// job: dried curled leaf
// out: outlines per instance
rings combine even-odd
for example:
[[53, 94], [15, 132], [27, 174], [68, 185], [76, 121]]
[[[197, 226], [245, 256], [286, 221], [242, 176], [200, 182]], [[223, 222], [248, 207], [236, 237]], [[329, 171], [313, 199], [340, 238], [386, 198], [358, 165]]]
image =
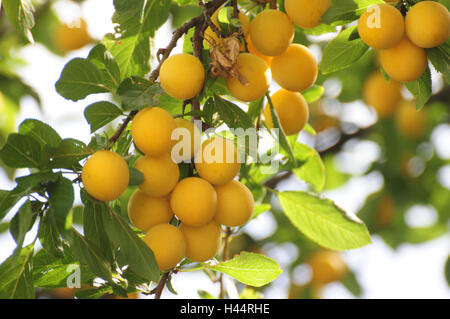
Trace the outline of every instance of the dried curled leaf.
[[212, 61], [211, 64], [211, 75], [215, 77], [221, 76], [226, 78], [230, 77], [234, 77], [238, 79], [242, 85], [247, 85], [248, 83], [247, 79], [238, 71], [237, 66], [237, 61], [240, 51], [240, 45], [239, 34], [235, 33], [229, 37], [221, 39], [219, 43], [210, 43], [210, 56]]

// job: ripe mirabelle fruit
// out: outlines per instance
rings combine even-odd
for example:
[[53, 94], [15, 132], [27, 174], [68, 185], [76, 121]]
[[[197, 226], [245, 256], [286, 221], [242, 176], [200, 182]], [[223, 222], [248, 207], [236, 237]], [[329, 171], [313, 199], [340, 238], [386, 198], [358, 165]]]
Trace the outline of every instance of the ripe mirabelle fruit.
[[160, 156], [169, 152], [174, 144], [174, 142], [171, 138], [172, 131], [177, 127], [176, 123], [171, 114], [167, 111], [159, 107], [147, 107], [137, 113], [131, 124], [131, 133], [134, 143], [141, 152], [151, 156]]
[[139, 185], [139, 189], [148, 195], [157, 197], [169, 194], [176, 185], [179, 179], [180, 174], [178, 165], [174, 162], [169, 154], [164, 154], [163, 156], [157, 157], [144, 156], [139, 158], [136, 162], [134, 167], [138, 170], [141, 171], [145, 178], [144, 182]]
[[235, 177], [239, 171], [241, 166], [238, 152], [233, 141], [220, 137], [213, 137], [203, 143], [201, 149], [195, 154], [195, 166], [200, 176], [212, 184], [218, 185], [222, 185], [227, 183]]
[[423, 73], [426, 69], [428, 63], [426, 51], [412, 43], [405, 35], [401, 41], [397, 45], [392, 48], [381, 51], [381, 63], [383, 68], [390, 77], [392, 79], [402, 82], [407, 82], [417, 80]]
[[410, 40], [416, 45], [423, 48], [430, 48], [438, 46], [445, 42], [450, 37], [450, 14], [446, 7], [439, 2], [431, 1], [425, 1], [415, 4], [408, 12], [405, 20], [406, 26], [406, 32]]
[[95, 152], [86, 162], [82, 170], [82, 182], [87, 192], [96, 199], [102, 201], [110, 201], [119, 198], [129, 185], [129, 168], [124, 158], [117, 153], [106, 150]]
[[219, 225], [215, 221], [211, 221], [202, 227], [193, 227], [183, 223], [180, 226], [180, 230], [184, 235], [186, 243], [186, 257], [195, 262], [203, 262], [212, 259], [218, 252], [221, 242], [221, 230]]
[[144, 238], [144, 241], [153, 252], [160, 271], [165, 271], [174, 267], [185, 257], [186, 249], [186, 243], [183, 235], [178, 228], [170, 224], [159, 224], [149, 229]]
[[271, 73], [269, 65], [259, 56], [249, 53], [242, 53], [238, 55], [237, 64], [237, 69], [241, 75], [245, 78], [248, 83], [245, 85], [240, 82], [238, 78], [229, 76], [226, 82], [231, 95], [240, 100], [247, 102], [249, 102], [257, 100], [264, 96], [270, 86], [271, 78]]
[[263, 54], [269, 56], [277, 56], [284, 52], [292, 42], [294, 37], [294, 28], [291, 21], [287, 15], [280, 11], [272, 9], [261, 11], [253, 20], [250, 25], [250, 36], [255, 48]]
[[[209, 46], [211, 44], [209, 43], [217, 44], [220, 42], [218, 37], [214, 31], [208, 26], [204, 33], [204, 37]], [[250, 21], [247, 15], [240, 11], [239, 14], [239, 19], [242, 25], [241, 28], [244, 35], [244, 36], [248, 34], [250, 29]], [[217, 18], [220, 11], [223, 7], [221, 7], [215, 11], [211, 17], [211, 20], [218, 30], [220, 30], [219, 24]]]
[[358, 21], [358, 31], [361, 38], [366, 44], [373, 48], [381, 50], [390, 48], [396, 45], [403, 37], [405, 28], [404, 19], [400, 11], [391, 5], [385, 4], [376, 4], [369, 7], [361, 16]]
[[[301, 93], [281, 89], [271, 96], [271, 100], [279, 118], [281, 126], [285, 134], [289, 136], [299, 133], [305, 126], [309, 117], [308, 105], [305, 99]], [[272, 128], [274, 127], [269, 103], [266, 103], [264, 114], [268, 127]]]
[[417, 110], [414, 101], [402, 101], [400, 104], [396, 113], [396, 125], [398, 130], [401, 134], [407, 138], [414, 139], [421, 137], [425, 133], [427, 128], [426, 109]]
[[254, 47], [252, 40], [251, 42], [251, 38], [249, 35], [245, 37], [247, 44], [247, 48], [249, 52], [250, 53], [256, 55], [260, 57], [270, 66], [272, 61], [272, 57], [263, 54]]
[[309, 256], [307, 263], [311, 266], [312, 274], [311, 283], [317, 285], [322, 285], [341, 280], [345, 276], [347, 269], [346, 265], [339, 252], [325, 250], [321, 250], [313, 253]]
[[299, 44], [291, 44], [285, 52], [273, 58], [271, 65], [272, 75], [275, 81], [284, 89], [292, 91], [300, 92], [309, 88], [313, 85], [317, 78], [318, 74], [318, 65], [316, 60], [308, 48]]
[[175, 121], [177, 128], [185, 129], [178, 131], [174, 131], [173, 136], [175, 145], [173, 147], [171, 155], [173, 160], [178, 163], [183, 161], [187, 161], [191, 159], [195, 154], [201, 144], [201, 132], [194, 123], [188, 120], [180, 118], [176, 118]]
[[56, 27], [54, 37], [55, 46], [63, 52], [66, 52], [80, 49], [90, 43], [92, 39], [88, 32], [86, 20], [80, 18], [78, 22], [74, 26], [70, 26], [66, 24], [61, 24]]
[[177, 217], [184, 223], [190, 226], [197, 227], [203, 226], [212, 220], [216, 211], [217, 201], [217, 195], [213, 186], [204, 179], [196, 177], [189, 177], [180, 181], [176, 186], [171, 195], [170, 201], [172, 210]]
[[174, 98], [184, 100], [191, 99], [200, 93], [203, 87], [205, 78], [205, 71], [201, 61], [192, 55], [185, 53], [181, 53], [172, 56], [165, 60], [162, 65], [160, 71], [160, 79], [162, 88], [164, 89], [166, 93]]
[[136, 227], [144, 231], [148, 231], [152, 227], [158, 224], [169, 223], [173, 217], [170, 205], [170, 200], [168, 195], [160, 197], [152, 197], [145, 194], [145, 193], [138, 189], [132, 195], [128, 203], [128, 215], [132, 224]]
[[298, 26], [302, 28], [312, 28], [316, 27], [320, 25], [323, 14], [327, 11], [331, 4], [331, 0], [285, 0], [285, 8], [288, 15], [293, 22]]
[[236, 180], [233, 180], [224, 185], [216, 185], [215, 187], [217, 194], [217, 208], [215, 217], [215, 221], [220, 224], [231, 227], [243, 225], [251, 218], [254, 208], [254, 200], [251, 191], [242, 183]]
[[376, 111], [379, 117], [386, 118], [393, 114], [402, 98], [401, 92], [402, 88], [402, 84], [392, 79], [388, 82], [380, 72], [373, 72], [367, 79], [364, 84], [363, 91], [363, 98], [367, 105], [372, 106]]

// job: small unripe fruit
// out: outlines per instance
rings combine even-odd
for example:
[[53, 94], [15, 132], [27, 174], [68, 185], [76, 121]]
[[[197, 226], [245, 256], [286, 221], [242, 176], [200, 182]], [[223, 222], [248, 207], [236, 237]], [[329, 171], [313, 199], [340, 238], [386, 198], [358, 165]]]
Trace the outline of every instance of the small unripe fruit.
[[361, 16], [358, 21], [358, 31], [361, 38], [365, 43], [373, 48], [381, 50], [391, 48], [397, 44], [403, 37], [405, 28], [404, 19], [401, 13], [393, 6], [386, 4], [377, 4], [369, 7]]
[[185, 53], [174, 55], [165, 60], [162, 65], [160, 71], [160, 79], [162, 88], [166, 91], [166, 93], [176, 99], [187, 100], [197, 96], [201, 91], [203, 87], [205, 78], [205, 71], [201, 61], [192, 55]]
[[159, 197], [169, 194], [178, 182], [180, 175], [178, 165], [174, 162], [169, 154], [165, 154], [159, 157], [155, 157], [145, 156], [141, 157], [136, 161], [135, 166], [137, 170], [141, 171], [145, 178], [144, 182], [139, 185], [139, 189], [149, 196]]
[[[289, 136], [299, 133], [305, 126], [308, 120], [309, 116], [308, 104], [302, 94], [281, 89], [271, 96], [271, 100], [278, 115], [281, 126], [285, 134]], [[266, 122], [269, 128], [274, 128], [273, 121], [269, 103], [267, 103], [264, 110], [264, 114]]]
[[171, 138], [172, 131], [177, 127], [175, 122], [171, 114], [165, 110], [159, 107], [149, 107], [138, 112], [132, 122], [131, 129], [131, 134], [136, 147], [142, 152], [148, 155], [157, 157], [170, 152], [174, 142]]
[[84, 186], [89, 195], [98, 200], [103, 201], [110, 201], [119, 198], [129, 185], [129, 168], [124, 158], [115, 152], [104, 150], [95, 152], [86, 162], [83, 168], [81, 177]]
[[402, 98], [401, 89], [402, 91], [402, 84], [392, 79], [388, 82], [380, 72], [373, 72], [364, 83], [363, 92], [363, 97], [366, 104], [372, 106], [376, 111], [379, 117], [384, 118], [391, 116], [393, 114]]
[[427, 129], [426, 109], [417, 110], [414, 101], [403, 101], [399, 106], [396, 115], [396, 125], [398, 130], [401, 134], [407, 138], [411, 139], [415, 139], [420, 137], [424, 135]]
[[152, 197], [145, 194], [145, 193], [138, 189], [132, 195], [128, 203], [128, 215], [132, 224], [136, 227], [144, 231], [148, 231], [152, 227], [159, 224], [169, 223], [173, 217], [173, 214], [171, 210], [169, 196], [157, 197]]
[[237, 71], [243, 76], [247, 82], [246, 84], [241, 83], [238, 78], [230, 76], [226, 81], [228, 90], [229, 90], [232, 96], [242, 101], [249, 102], [257, 100], [264, 96], [270, 86], [271, 78], [271, 73], [269, 65], [260, 57], [249, 53], [242, 53], [238, 56], [237, 63]]
[[60, 24], [55, 30], [54, 39], [56, 47], [63, 52], [73, 51], [80, 49], [90, 43], [92, 39], [88, 32], [87, 24], [84, 19], [79, 19], [79, 25], [72, 27], [68, 25], [64, 24]]
[[200, 227], [193, 227], [183, 223], [181, 224], [180, 229], [185, 238], [186, 244], [186, 257], [195, 262], [203, 262], [212, 259], [218, 252], [221, 242], [221, 230], [219, 226], [214, 220], [205, 225]]
[[280, 11], [272, 9], [261, 11], [253, 20], [250, 25], [250, 36], [255, 48], [263, 54], [269, 56], [277, 56], [284, 52], [292, 42], [294, 37], [294, 28], [291, 21], [287, 15]]
[[392, 79], [402, 82], [407, 82], [417, 80], [426, 70], [428, 63], [426, 51], [412, 43], [405, 35], [401, 41], [395, 47], [381, 51], [381, 63], [383, 68], [390, 77]]
[[312, 276], [311, 283], [318, 285], [322, 285], [341, 280], [345, 275], [347, 271], [347, 268], [345, 263], [341, 256], [338, 252], [325, 250], [321, 250], [314, 253], [308, 257], [308, 264], [310, 265], [312, 272]]
[[234, 178], [240, 170], [241, 165], [239, 155], [233, 141], [219, 137], [215, 137], [208, 140], [203, 143], [201, 148], [197, 153], [195, 157], [195, 166], [200, 176], [212, 184], [219, 185], [226, 184]]
[[331, 0], [285, 0], [285, 8], [288, 15], [293, 22], [298, 26], [302, 28], [312, 28], [316, 27], [320, 25], [323, 14], [327, 11], [331, 4]]
[[318, 74], [318, 65], [316, 60], [308, 48], [299, 44], [292, 44], [285, 52], [280, 55], [273, 58], [271, 65], [272, 75], [275, 81], [283, 88], [287, 90], [299, 92], [303, 91], [311, 87], [316, 81]]
[[[199, 129], [194, 125], [194, 123], [188, 120], [180, 118], [176, 118], [175, 122], [178, 129], [185, 129], [182, 131], [177, 131], [173, 133], [174, 141], [174, 146], [171, 153], [172, 158], [178, 163], [184, 161], [188, 161], [194, 156], [196, 152], [199, 148], [201, 144], [201, 133]], [[176, 133], [179, 132], [179, 135]]]
[[159, 224], [149, 229], [149, 230], [144, 238], [144, 241], [153, 252], [160, 271], [165, 271], [174, 267], [185, 257], [186, 249], [186, 243], [183, 235], [178, 228], [170, 224]]
[[242, 183], [236, 180], [234, 180], [224, 185], [216, 185], [215, 187], [217, 194], [217, 211], [214, 219], [218, 223], [229, 227], [240, 226], [246, 223], [252, 216], [254, 208], [254, 200], [251, 191]]
[[405, 22], [406, 24], [406, 32], [410, 40], [416, 45], [423, 48], [432, 48], [440, 45], [448, 39], [450, 35], [450, 14], [446, 7], [439, 2], [431, 1], [424, 1], [416, 4], [408, 11]]
[[173, 212], [182, 222], [190, 226], [197, 227], [203, 226], [211, 221], [215, 215], [217, 203], [217, 195], [213, 186], [204, 179], [196, 177], [190, 177], [182, 180], [177, 184], [171, 195], [170, 201]]
[[[215, 44], [217, 45], [220, 41], [220, 40], [214, 31], [208, 26], [204, 33], [204, 37], [208, 45]], [[241, 28], [244, 35], [248, 35], [250, 28], [250, 21], [247, 15], [240, 11], [239, 14], [239, 19], [242, 25]], [[221, 6], [220, 8], [215, 11], [211, 17], [211, 19], [212, 23], [216, 26], [219, 31], [221, 30], [217, 19], [219, 13], [222, 8]]]

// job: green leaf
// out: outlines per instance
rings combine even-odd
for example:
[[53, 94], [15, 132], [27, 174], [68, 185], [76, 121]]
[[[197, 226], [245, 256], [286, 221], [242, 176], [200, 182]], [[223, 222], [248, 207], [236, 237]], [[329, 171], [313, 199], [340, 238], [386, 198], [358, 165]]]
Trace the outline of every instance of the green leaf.
[[50, 182], [56, 182], [59, 176], [58, 174], [51, 172], [42, 171], [28, 175], [22, 176], [15, 179], [17, 185], [13, 191], [15, 193], [31, 194], [32, 193], [44, 189], [46, 185]]
[[48, 211], [41, 219], [39, 224], [38, 237], [41, 244], [44, 249], [49, 253], [56, 257], [60, 258], [64, 256], [62, 240], [55, 221], [54, 214], [52, 211]]
[[122, 111], [115, 105], [109, 102], [105, 101], [100, 101], [102, 102], [97, 102], [90, 105], [84, 110], [84, 115], [86, 119], [90, 126], [91, 132], [92, 133], [106, 125], [115, 119], [119, 116], [123, 115]]
[[[331, 33], [336, 32], [336, 27], [334, 26], [329, 25], [325, 24], [322, 24], [318, 26], [313, 28], [305, 29], [301, 29], [305, 34], [312, 35], [321, 35], [327, 33]], [[298, 28], [300, 28], [296, 26], [296, 30]]]
[[76, 257], [81, 263], [86, 264], [91, 272], [107, 281], [112, 282], [112, 275], [110, 266], [106, 258], [101, 250], [74, 229], [72, 229], [72, 245], [73, 251]]
[[23, 135], [15, 133], [13, 133], [8, 136], [6, 143], [0, 151], [0, 157], [3, 162], [10, 167], [15, 168], [36, 167], [36, 168], [40, 166], [42, 158], [42, 154], [40, 144], [33, 138], [27, 135]]
[[421, 109], [426, 103], [432, 95], [432, 87], [431, 72], [428, 66], [426, 70], [418, 80], [410, 82], [406, 82], [405, 85], [409, 91], [415, 98], [417, 102], [417, 110]]
[[320, 192], [323, 188], [325, 184], [325, 167], [320, 156], [317, 151], [311, 148], [306, 145], [296, 142], [294, 148], [294, 154], [298, 162], [302, 163], [300, 167], [294, 169], [293, 171], [296, 176], [300, 179], [312, 185], [316, 191]]
[[15, 27], [17, 31], [21, 32], [30, 43], [34, 43], [33, 37], [31, 31], [34, 26], [35, 22], [33, 12], [34, 14], [34, 9], [31, 0], [3, 0], [2, 5], [11, 24]]
[[266, 94], [270, 108], [273, 125], [278, 143], [279, 143], [286, 153], [288, 157], [293, 163], [295, 166], [296, 164], [296, 159], [290, 144], [282, 128], [281, 127], [280, 121], [277, 113], [269, 95], [270, 94]]
[[51, 147], [57, 147], [60, 143], [62, 139], [56, 131], [47, 124], [38, 120], [34, 119], [25, 119], [20, 125], [18, 130], [19, 134], [31, 136], [33, 138], [42, 146], [47, 145]]
[[351, 216], [334, 204], [331, 200], [318, 197], [315, 195], [304, 192], [287, 191], [278, 193], [279, 200], [285, 214], [296, 228], [306, 235], [309, 238], [323, 247], [335, 250], [343, 250], [359, 248], [368, 244], [371, 242], [369, 233], [365, 225], [355, 216]]
[[108, 83], [104, 83], [104, 74], [98, 69], [94, 63], [86, 59], [80, 58], [74, 58], [66, 64], [62, 72], [58, 81], [56, 82], [55, 87], [58, 93], [65, 98], [75, 101], [83, 99], [89, 95], [97, 93], [114, 92], [114, 87], [108, 87]]
[[66, 138], [68, 139], [63, 139], [59, 146], [51, 150], [51, 162], [50, 164], [52, 168], [58, 168], [77, 169], [81, 168], [79, 161], [93, 153], [93, 150], [89, 149], [84, 143], [78, 140], [70, 138]]
[[233, 258], [233, 259], [222, 262], [215, 265], [205, 265], [210, 269], [224, 273], [249, 286], [260, 287], [265, 285], [275, 280], [282, 272], [280, 267], [277, 262], [261, 254], [246, 252], [241, 252], [241, 253]]
[[357, 34], [357, 26], [353, 26], [343, 31], [333, 40], [326, 45], [323, 51], [322, 60], [320, 64], [320, 69], [323, 74], [327, 74], [347, 68], [360, 59], [369, 48], [360, 38], [351, 40], [355, 33]]
[[249, 105], [248, 111], [247, 113], [251, 120], [254, 121], [260, 116], [263, 111], [264, 105], [264, 97], [263, 97], [258, 100], [250, 102]]
[[34, 245], [32, 244], [23, 248], [22, 248], [18, 257], [12, 256], [5, 260], [0, 266], [0, 299], [31, 299], [35, 298], [35, 292], [32, 277], [32, 271], [33, 267], [32, 262], [32, 258], [34, 250]]
[[18, 194], [13, 191], [10, 191], [0, 190], [0, 221], [9, 211], [23, 196], [23, 194], [19, 192]]
[[32, 222], [34, 221], [33, 217], [33, 213], [31, 207], [31, 203], [28, 199], [21, 207], [13, 218], [10, 223], [10, 232], [17, 244], [17, 248], [21, 250], [26, 233], [30, 230], [32, 226]]
[[385, 2], [381, 0], [332, 0], [332, 5], [322, 17], [322, 23], [334, 25], [343, 25], [357, 20], [360, 15], [369, 7], [374, 4], [382, 4]]
[[253, 126], [252, 121], [249, 117], [240, 107], [233, 103], [227, 100], [223, 99], [217, 95], [214, 95], [215, 109], [218, 113], [220, 117], [225, 123], [228, 127], [234, 129], [238, 128], [242, 128], [244, 131]]
[[345, 277], [343, 278], [342, 283], [347, 290], [352, 293], [352, 295], [356, 297], [357, 298], [361, 297], [363, 290], [356, 277], [354, 273], [347, 269], [347, 273]]
[[134, 168], [129, 168], [130, 172], [129, 186], [137, 186], [143, 183], [145, 179], [145, 177], [142, 173], [142, 172]]
[[108, 207], [105, 203], [96, 201], [90, 199], [84, 203], [83, 217], [83, 221], [84, 235], [88, 240], [94, 244], [103, 251], [105, 256], [112, 261], [113, 253], [111, 247], [105, 228], [103, 224], [103, 215], [108, 211]]
[[134, 1], [124, 0], [114, 0], [115, 12], [111, 22], [119, 25], [117, 35], [107, 35], [103, 40], [104, 44], [114, 57], [119, 67], [122, 80], [131, 76], [143, 76], [150, 71], [151, 45], [151, 38], [153, 38], [156, 30], [167, 21], [171, 3], [170, 1], [150, 0], [138, 0]]
[[301, 93], [304, 97], [308, 103], [312, 103], [318, 100], [322, 97], [324, 92], [324, 88], [322, 86], [318, 85], [313, 85], [312, 87], [306, 90]]
[[74, 200], [74, 191], [71, 180], [61, 176], [60, 177], [57, 182], [48, 184], [47, 190], [49, 197], [49, 209], [54, 217], [55, 224], [60, 233], [64, 234], [65, 230], [69, 229], [72, 225], [68, 225], [68, 219], [69, 213], [72, 208]]
[[118, 88], [120, 81], [120, 69], [111, 53], [109, 52], [103, 44], [98, 44], [91, 50], [89, 54], [87, 59], [95, 65], [102, 75], [102, 81], [106, 87], [111, 88]]
[[75, 298], [80, 299], [97, 299], [101, 297], [106, 294], [112, 294], [113, 292], [113, 288], [109, 285], [105, 285], [107, 286], [95, 287], [97, 288], [92, 288], [77, 290], [75, 293]]
[[55, 256], [45, 249], [38, 251], [33, 258], [33, 282], [36, 287], [49, 288], [68, 287], [69, 284], [74, 284], [73, 280], [76, 275], [80, 274], [80, 284], [86, 284], [96, 276], [88, 270], [87, 266], [78, 264], [79, 263], [66, 244], [64, 248], [65, 253], [63, 258]]
[[127, 222], [119, 215], [114, 210], [110, 209], [108, 213], [103, 213], [103, 220], [104, 226], [110, 240], [119, 247], [122, 255], [136, 274], [150, 281], [157, 281], [159, 277], [159, 270], [153, 253], [149, 247], [136, 234], [129, 226]]
[[258, 204], [260, 205], [255, 205], [254, 210], [252, 217], [252, 219], [257, 217], [261, 214], [265, 212], [270, 210], [271, 209], [271, 205], [269, 204]]
[[192, 39], [194, 35], [195, 31], [195, 27], [193, 27], [189, 29], [184, 38], [183, 45], [183, 53], [186, 53], [193, 54], [193, 50]]
[[437, 71], [443, 74], [446, 82], [450, 85], [450, 42], [448, 41], [440, 46], [426, 50], [428, 59], [429, 59]]
[[122, 102], [122, 108], [125, 110], [139, 109], [144, 107], [153, 106], [160, 106], [164, 108], [163, 104], [159, 105], [159, 99], [165, 93], [161, 87], [158, 83], [153, 83], [145, 79], [137, 77], [131, 77], [124, 80], [120, 85], [117, 92]]

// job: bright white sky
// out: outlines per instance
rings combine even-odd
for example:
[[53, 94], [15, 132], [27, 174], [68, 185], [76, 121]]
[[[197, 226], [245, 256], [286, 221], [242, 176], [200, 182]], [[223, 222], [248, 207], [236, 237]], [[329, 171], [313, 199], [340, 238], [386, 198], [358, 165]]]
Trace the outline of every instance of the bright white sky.
[[[443, 268], [447, 256], [450, 251], [450, 234], [437, 240], [419, 246], [404, 245], [397, 251], [393, 251], [378, 238], [373, 236], [373, 244], [356, 250], [345, 252], [344, 256], [350, 268], [355, 271], [364, 289], [364, 298], [450, 298], [450, 290], [444, 281]], [[24, 99], [17, 124], [26, 118], [35, 118], [45, 121], [55, 128], [63, 138], [74, 137], [87, 143], [90, 138], [89, 127], [83, 116], [83, 111], [86, 106], [101, 99], [102, 95], [95, 95], [76, 103], [64, 99], [56, 93], [54, 86], [65, 63], [74, 57], [86, 57], [89, 51], [88, 47], [63, 58], [54, 56], [39, 44], [25, 49], [22, 53], [29, 65], [23, 68], [21, 74], [27, 83], [31, 84], [42, 97], [43, 111], [39, 111], [37, 105], [30, 99]], [[382, 179], [376, 174], [372, 174], [367, 177], [352, 180], [344, 189], [326, 194], [340, 206], [352, 212], [356, 212], [365, 195], [360, 190], [373, 191], [382, 186]], [[88, 23], [90, 32], [94, 38], [100, 39], [104, 34], [113, 30], [110, 18], [113, 12], [112, 0], [108, 1], [88, 0], [82, 7], [81, 13]], [[213, 285], [204, 275], [197, 273], [186, 273], [173, 276], [173, 285], [179, 294], [175, 296], [166, 291], [162, 296], [166, 298], [198, 298], [197, 289], [203, 289], [213, 293], [218, 293], [218, 285]], [[269, 214], [263, 214], [246, 227], [247, 232], [257, 239], [270, 235], [275, 227], [273, 219]], [[298, 253], [296, 247], [288, 244], [276, 247], [267, 247], [266, 252], [269, 256], [277, 260], [283, 267], [287, 266]], [[287, 294], [287, 276], [282, 274], [264, 296], [270, 298], [285, 298]], [[9, 233], [0, 235], [0, 262], [7, 258], [16, 246]], [[351, 298], [350, 293], [340, 284], [331, 284], [323, 292], [323, 298]], [[69, 2], [60, 1], [57, 8], [63, 18], [69, 20], [80, 11]], [[158, 32], [155, 47], [166, 47], [171, 33], [170, 25], [166, 24]], [[14, 185], [0, 171], [0, 189], [11, 189]], [[283, 189], [295, 189], [299, 186], [290, 180], [282, 185]], [[304, 280], [306, 271], [299, 269], [299, 281]], [[369, 155], [377, 151], [366, 145]], [[449, 134], [449, 128], [445, 127], [442, 134]], [[181, 51], [181, 43], [174, 52]], [[19, 171], [18, 175], [25, 173]]]

